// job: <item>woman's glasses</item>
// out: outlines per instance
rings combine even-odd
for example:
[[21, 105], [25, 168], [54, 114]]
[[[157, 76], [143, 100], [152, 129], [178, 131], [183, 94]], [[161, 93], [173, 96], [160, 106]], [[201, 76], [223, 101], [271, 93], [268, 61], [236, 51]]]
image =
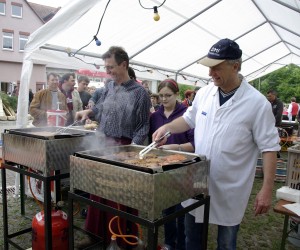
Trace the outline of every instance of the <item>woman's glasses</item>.
[[162, 95], [164, 94], [159, 94], [159, 96], [161, 99], [166, 98], [164, 99], [168, 99], [174, 95], [172, 94], [166, 94]]

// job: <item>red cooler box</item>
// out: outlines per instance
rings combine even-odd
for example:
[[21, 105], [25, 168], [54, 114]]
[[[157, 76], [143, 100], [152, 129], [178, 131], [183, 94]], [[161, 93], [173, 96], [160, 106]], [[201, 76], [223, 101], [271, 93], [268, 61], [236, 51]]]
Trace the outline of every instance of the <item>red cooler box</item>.
[[48, 126], [65, 126], [66, 120], [67, 111], [63, 110], [48, 110], [47, 113], [47, 122]]

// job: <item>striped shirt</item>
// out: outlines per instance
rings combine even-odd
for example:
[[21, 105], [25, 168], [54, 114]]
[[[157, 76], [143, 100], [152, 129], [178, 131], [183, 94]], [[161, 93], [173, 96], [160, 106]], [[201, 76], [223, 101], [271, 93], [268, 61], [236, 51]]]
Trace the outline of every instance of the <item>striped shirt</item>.
[[149, 95], [144, 88], [133, 80], [130, 80], [120, 85], [116, 84], [114, 81], [110, 81], [106, 86], [104, 91], [96, 105], [93, 107], [93, 111], [100, 124], [99, 128], [107, 137], [121, 138], [123, 137], [131, 139], [133, 143], [142, 145], [147, 136], [149, 131], [149, 117], [151, 104]]

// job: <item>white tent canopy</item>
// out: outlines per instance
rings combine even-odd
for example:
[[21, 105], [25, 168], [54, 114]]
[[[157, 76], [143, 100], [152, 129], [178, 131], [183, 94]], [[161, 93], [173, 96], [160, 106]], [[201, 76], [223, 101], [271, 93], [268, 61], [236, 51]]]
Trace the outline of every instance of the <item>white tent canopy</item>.
[[[21, 80], [21, 94], [18, 109], [17, 126], [24, 126], [27, 122], [27, 116], [23, 116], [26, 107], [28, 88], [33, 62], [48, 63], [59, 61], [63, 64], [78, 64], [80, 68], [84, 63], [87, 68], [94, 67], [93, 64], [104, 65], [99, 57], [112, 45], [123, 46], [130, 56], [132, 65], [138, 70], [158, 72], [164, 79], [168, 76], [175, 78], [180, 82], [184, 82], [194, 85], [202, 85], [208, 81], [208, 69], [196, 62], [205, 56], [212, 44], [223, 38], [229, 38], [236, 41], [243, 51], [243, 63], [241, 73], [250, 81], [291, 63], [300, 65], [300, 3], [296, 0], [222, 0], [215, 1], [207, 0], [168, 0], [158, 10], [160, 17], [158, 23], [153, 20], [153, 10], [145, 9], [140, 6], [139, 1], [145, 7], [159, 6], [163, 1], [150, 0], [112, 1], [96, 0], [72, 0], [56, 14], [54, 18], [31, 35], [26, 47]], [[91, 41], [96, 34], [102, 16], [107, 3], [108, 6], [100, 27], [98, 37], [102, 44], [99, 48], [94, 41], [82, 50], [77, 56], [88, 64], [74, 58], [70, 58], [67, 52], [76, 51]]]

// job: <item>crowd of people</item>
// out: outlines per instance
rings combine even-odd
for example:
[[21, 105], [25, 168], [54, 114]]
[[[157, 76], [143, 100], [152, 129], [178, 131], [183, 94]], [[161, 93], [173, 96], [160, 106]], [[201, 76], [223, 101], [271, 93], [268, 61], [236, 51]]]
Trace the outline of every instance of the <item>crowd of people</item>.
[[[89, 86], [90, 79], [86, 76], [79, 76], [77, 80], [78, 86], [75, 88], [76, 78], [75, 73], [67, 73], [60, 77], [55, 73], [50, 72], [47, 76], [47, 88], [40, 90], [34, 95], [31, 89], [29, 91], [29, 112], [32, 116], [34, 120], [32, 125], [39, 126], [47, 126], [47, 116], [46, 114], [47, 110], [57, 110], [55, 109], [65, 110], [64, 102], [67, 102], [67, 115], [66, 126], [72, 124], [74, 120], [76, 112], [88, 109], [92, 109], [99, 100], [103, 93], [108, 82], [112, 81], [112, 78], [107, 78], [104, 83], [105, 87], [97, 88], [93, 86]], [[151, 82], [145, 79], [141, 84], [149, 95], [151, 103], [150, 113], [157, 111], [162, 104], [162, 99], [157, 93], [152, 93], [149, 87]], [[185, 98], [182, 102], [178, 92], [176, 100], [180, 103], [187, 107], [191, 106], [194, 96], [199, 87], [194, 90], [196, 91], [190, 90], [185, 91]], [[129, 78], [133, 80], [137, 83], [137, 80], [133, 68], [128, 66], [128, 72]], [[51, 93], [51, 99], [49, 97]]]
[[[211, 197], [209, 223], [218, 225], [217, 249], [236, 249], [238, 231], [247, 206], [255, 175], [255, 168], [258, 156], [262, 154], [263, 162], [264, 180], [262, 186], [255, 199], [254, 215], [266, 214], [272, 205], [272, 192], [276, 167], [276, 152], [280, 150], [278, 133], [276, 127], [280, 122], [278, 112], [282, 114], [282, 107], [274, 91], [267, 92], [268, 99], [250, 85], [240, 73], [242, 62], [242, 51], [237, 43], [229, 39], [222, 39], [211, 47], [206, 57], [199, 62], [207, 68], [212, 82], [205, 87], [186, 91], [184, 101], [180, 100], [178, 83], [173, 79], [168, 78], [159, 83], [157, 93], [151, 93], [149, 82], [137, 83], [135, 76], [130, 76], [129, 58], [127, 53], [123, 48], [114, 46], [102, 55], [106, 71], [111, 77], [102, 88], [90, 95], [86, 93], [89, 80], [85, 78], [78, 78], [78, 89], [74, 90], [75, 80], [74, 74], [65, 74], [59, 82], [58, 76], [52, 73], [47, 76], [48, 89], [36, 93], [30, 105], [30, 112], [34, 119], [34, 125], [40, 126], [45, 124], [45, 112], [60, 103], [60, 109], [69, 110], [68, 125], [75, 120], [95, 119], [100, 123], [98, 128], [107, 138], [106, 145], [124, 145], [133, 144], [144, 145], [156, 140], [167, 132], [171, 132], [171, 136], [163, 140], [159, 146], [165, 150], [176, 150], [205, 155], [210, 162], [209, 185], [208, 190]], [[201, 250], [203, 225], [203, 208], [201, 207], [165, 225], [165, 242], [167, 249], [186, 250]], [[89, 206], [85, 227], [90, 232], [103, 238], [107, 245], [111, 237], [109, 231], [102, 229], [113, 215]], [[166, 215], [196, 202], [191, 199], [161, 212]], [[136, 229], [129, 221], [121, 221], [122, 232], [136, 233]], [[114, 207], [118, 204], [91, 194], [91, 199]], [[123, 211], [137, 215], [139, 211], [125, 206], [120, 206]], [[91, 244], [92, 238], [82, 243], [81, 248]], [[132, 249], [119, 241], [120, 246], [126, 249]], [[294, 109], [292, 104], [291, 112], [293, 120]]]

